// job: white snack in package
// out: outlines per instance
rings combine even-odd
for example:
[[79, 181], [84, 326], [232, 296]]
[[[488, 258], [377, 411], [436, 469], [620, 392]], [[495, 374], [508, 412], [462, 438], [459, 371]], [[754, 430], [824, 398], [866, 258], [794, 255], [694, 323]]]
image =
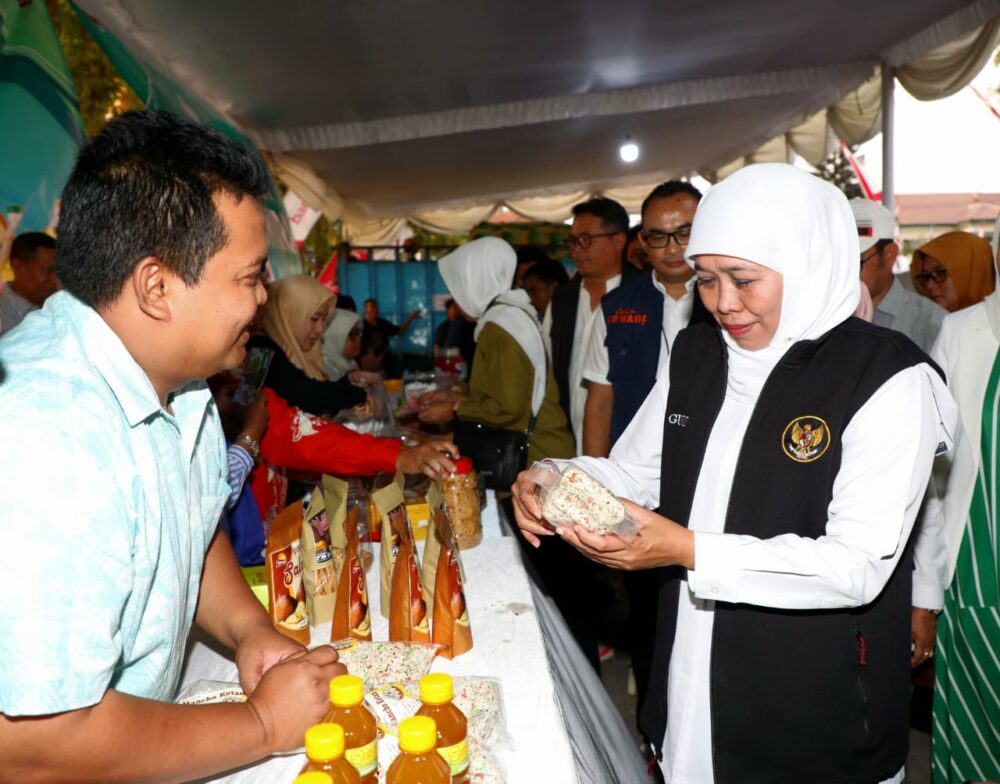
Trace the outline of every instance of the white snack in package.
[[626, 541], [633, 541], [640, 529], [630, 517], [621, 501], [600, 483], [576, 466], [569, 464], [562, 468], [549, 460], [534, 463], [527, 477], [538, 486], [538, 493], [543, 517], [554, 525], [577, 525], [600, 535], [614, 534]]

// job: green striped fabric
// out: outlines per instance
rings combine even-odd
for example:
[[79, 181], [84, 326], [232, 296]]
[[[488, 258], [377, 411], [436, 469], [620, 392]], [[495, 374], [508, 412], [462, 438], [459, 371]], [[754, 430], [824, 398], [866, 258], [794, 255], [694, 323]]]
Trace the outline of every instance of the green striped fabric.
[[1000, 780], [1000, 591], [998, 585], [997, 524], [1000, 499], [1000, 464], [998, 457], [1000, 414], [1000, 355], [995, 356], [984, 404], [981, 441], [982, 459], [953, 581], [945, 597], [944, 611], [940, 617], [936, 650], [936, 678], [933, 713], [932, 776], [934, 784], [957, 784], [968, 781]]

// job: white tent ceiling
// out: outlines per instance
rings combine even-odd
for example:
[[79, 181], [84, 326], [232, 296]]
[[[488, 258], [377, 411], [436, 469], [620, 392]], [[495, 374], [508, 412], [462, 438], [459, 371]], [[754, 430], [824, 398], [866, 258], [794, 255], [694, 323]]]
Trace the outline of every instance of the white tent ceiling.
[[[533, 195], [592, 191], [721, 167], [843, 98], [871, 76], [880, 60], [899, 66], [999, 16], [1000, 0], [713, 0], [601, 0], [413, 1], [366, 0], [297, 0], [283, 3], [238, 0], [178, 4], [172, 0], [78, 0], [80, 6], [117, 35], [139, 58], [183, 82], [246, 130], [267, 151], [282, 153], [309, 166], [355, 215], [373, 218], [399, 217], [434, 209], [455, 209]], [[617, 159], [617, 149], [627, 133], [642, 146], [640, 161], [628, 166]]]

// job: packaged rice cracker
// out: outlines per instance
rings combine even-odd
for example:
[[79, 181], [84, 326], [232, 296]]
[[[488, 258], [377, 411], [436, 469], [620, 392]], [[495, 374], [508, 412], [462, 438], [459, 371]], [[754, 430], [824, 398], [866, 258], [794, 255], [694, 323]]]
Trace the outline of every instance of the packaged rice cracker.
[[638, 526], [629, 516], [620, 500], [601, 484], [585, 472], [570, 463], [562, 469], [552, 461], [547, 460], [534, 463], [527, 476], [538, 486], [538, 493], [543, 517], [555, 526], [566, 525], [578, 525], [592, 532], [603, 535], [614, 534], [627, 541], [633, 540], [638, 533]]
[[464, 572], [447, 505], [443, 504], [435, 511], [434, 526], [434, 535], [440, 543], [433, 604], [433, 628], [432, 641], [440, 646], [439, 655], [450, 659], [469, 651], [473, 646], [473, 641], [468, 608], [464, 591]]
[[302, 545], [303, 575], [308, 613], [311, 626], [332, 622], [335, 602], [339, 561], [343, 561], [343, 550], [337, 550], [333, 547], [330, 522], [321, 487], [317, 487], [312, 494], [303, 520], [301, 541]]
[[346, 510], [347, 483], [329, 476], [323, 476], [323, 493], [326, 505], [335, 515], [331, 520], [331, 526], [340, 528], [341, 533], [337, 538], [346, 543], [343, 562], [339, 571], [331, 634], [331, 641], [347, 638], [361, 640], [371, 640], [371, 623], [365, 572], [361, 558], [358, 537], [356, 506], [344, 515], [341, 510]]
[[397, 683], [406, 684], [418, 682], [421, 677], [430, 671], [438, 646], [423, 643], [368, 641], [344, 639], [332, 641], [331, 646], [338, 652], [339, 660], [347, 669], [350, 674], [362, 677], [367, 691], [382, 683]]
[[310, 642], [310, 631], [303, 583], [300, 538], [303, 515], [303, 506], [301, 500], [288, 507], [276, 516], [268, 537], [266, 559], [269, 599], [269, 611], [273, 624], [278, 631], [296, 641], [306, 645]]

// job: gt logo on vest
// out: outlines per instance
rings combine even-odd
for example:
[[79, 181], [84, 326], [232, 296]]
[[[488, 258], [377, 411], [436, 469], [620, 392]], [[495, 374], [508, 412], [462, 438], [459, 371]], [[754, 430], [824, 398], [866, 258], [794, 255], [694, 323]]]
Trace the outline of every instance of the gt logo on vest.
[[668, 423], [672, 425], [676, 425], [682, 428], [686, 427], [690, 416], [682, 414], [669, 414], [667, 418]]
[[795, 462], [807, 463], [817, 460], [826, 452], [829, 447], [831, 439], [828, 425], [822, 418], [814, 416], [800, 416], [792, 420], [786, 427], [782, 436], [781, 443], [784, 453]]

